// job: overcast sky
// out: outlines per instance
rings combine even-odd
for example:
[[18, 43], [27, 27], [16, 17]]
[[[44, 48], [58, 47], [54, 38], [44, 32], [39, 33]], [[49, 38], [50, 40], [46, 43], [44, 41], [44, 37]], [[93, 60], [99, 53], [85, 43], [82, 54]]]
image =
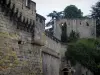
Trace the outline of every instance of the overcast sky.
[[90, 12], [92, 5], [93, 5], [99, 0], [34, 0], [32, 1], [36, 2], [36, 6], [37, 12], [38, 13], [44, 16], [45, 18], [46, 16], [47, 21], [46, 22], [50, 19], [48, 18], [47, 17], [48, 13], [52, 12], [54, 10], [58, 11], [62, 11], [66, 6], [71, 5], [75, 5], [80, 9], [81, 9], [85, 16], [86, 15], [90, 14]]

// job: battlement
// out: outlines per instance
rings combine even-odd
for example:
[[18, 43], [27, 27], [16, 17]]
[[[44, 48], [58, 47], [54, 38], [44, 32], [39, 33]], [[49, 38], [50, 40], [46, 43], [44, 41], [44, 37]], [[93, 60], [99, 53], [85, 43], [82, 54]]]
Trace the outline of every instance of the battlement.
[[2, 10], [0, 10], [2, 13], [3, 11], [5, 16], [9, 16], [11, 21], [13, 21], [14, 24], [16, 24], [18, 29], [24, 30], [28, 32], [32, 32], [33, 34], [34, 30], [34, 26], [36, 25], [36, 3], [30, 0], [0, 0], [0, 9]]

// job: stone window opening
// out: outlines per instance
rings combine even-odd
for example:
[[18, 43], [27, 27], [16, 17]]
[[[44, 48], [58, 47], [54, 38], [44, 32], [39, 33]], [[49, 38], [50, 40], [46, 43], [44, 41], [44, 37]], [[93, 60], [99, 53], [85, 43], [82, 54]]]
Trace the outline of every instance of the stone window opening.
[[42, 23], [42, 19], [40, 19], [40, 23]]
[[90, 23], [86, 22], [86, 25], [89, 26], [89, 24]]
[[80, 24], [81, 26], [81, 21]]
[[26, 7], [30, 8], [30, 6], [31, 0], [26, 0], [26, 4], [25, 2], [26, 6]]
[[19, 39], [18, 44], [22, 44], [22, 41], [20, 40]]
[[63, 74], [64, 75], [68, 75], [69, 70], [66, 68], [65, 68], [62, 70]]

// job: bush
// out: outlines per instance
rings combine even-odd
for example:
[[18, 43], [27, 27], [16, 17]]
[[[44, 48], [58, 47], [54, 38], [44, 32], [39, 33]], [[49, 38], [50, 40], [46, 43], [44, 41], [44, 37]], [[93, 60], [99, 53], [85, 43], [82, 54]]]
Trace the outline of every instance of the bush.
[[73, 42], [77, 41], [79, 37], [79, 33], [76, 33], [76, 32], [72, 30], [69, 37], [68, 38], [68, 42]]
[[93, 39], [79, 39], [79, 40], [73, 43], [69, 43], [68, 46], [68, 51], [66, 53], [66, 58], [67, 58], [73, 62], [73, 61], [77, 61], [78, 62], [82, 65], [89, 69], [90, 70], [95, 74], [93, 75], [100, 75], [100, 47], [99, 49], [100, 45], [100, 40], [96, 39], [97, 40]]

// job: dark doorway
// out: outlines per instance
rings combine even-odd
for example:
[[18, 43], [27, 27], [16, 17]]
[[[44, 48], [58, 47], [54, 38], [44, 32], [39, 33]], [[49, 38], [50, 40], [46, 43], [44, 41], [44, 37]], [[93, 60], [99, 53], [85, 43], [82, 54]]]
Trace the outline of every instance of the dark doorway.
[[61, 71], [63, 71], [63, 75], [68, 75], [68, 70], [69, 69], [65, 68]]
[[68, 75], [68, 72], [64, 72], [64, 75]]

